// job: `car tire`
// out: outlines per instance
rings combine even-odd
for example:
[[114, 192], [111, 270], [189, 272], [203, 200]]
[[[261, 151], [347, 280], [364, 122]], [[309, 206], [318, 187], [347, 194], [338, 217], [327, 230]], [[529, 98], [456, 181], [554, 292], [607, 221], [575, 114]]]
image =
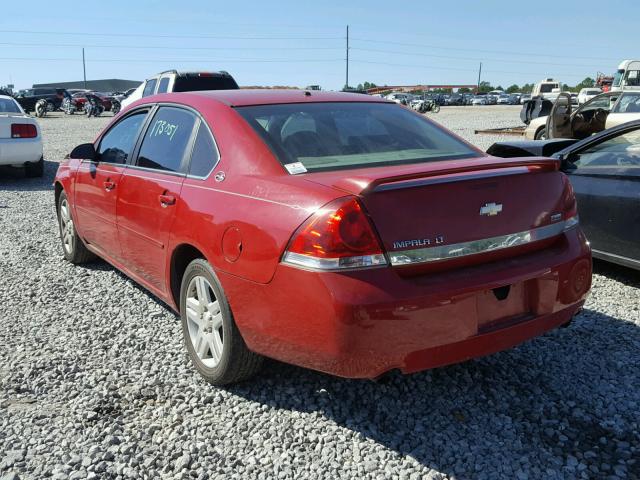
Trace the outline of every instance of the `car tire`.
[[546, 129], [547, 128], [543, 127], [539, 129], [538, 129], [535, 134], [535, 140], [547, 140]]
[[205, 380], [214, 385], [220, 386], [239, 382], [248, 379], [257, 373], [261, 366], [263, 358], [248, 349], [235, 322], [221, 285], [209, 263], [203, 259], [195, 259], [187, 267], [182, 279], [180, 293], [180, 310], [183, 336], [188, 355], [192, 363]]
[[44, 161], [42, 157], [39, 161], [35, 162], [27, 162], [25, 165], [25, 173], [26, 177], [31, 178], [42, 177], [44, 172]]
[[57, 207], [57, 214], [61, 240], [65, 259], [74, 264], [79, 264], [86, 263], [95, 259], [96, 257], [93, 253], [88, 250], [83, 241], [77, 233], [72, 217], [70, 204], [64, 191], [59, 196]]

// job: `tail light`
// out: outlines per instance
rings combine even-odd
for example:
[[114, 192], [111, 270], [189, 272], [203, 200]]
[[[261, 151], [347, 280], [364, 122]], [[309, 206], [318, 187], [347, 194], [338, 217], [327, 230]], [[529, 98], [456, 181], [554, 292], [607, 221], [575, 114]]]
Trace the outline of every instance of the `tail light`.
[[292, 237], [283, 257], [283, 263], [321, 270], [334, 270], [386, 265], [387, 261], [380, 242], [370, 222], [357, 199], [353, 197], [343, 197], [331, 202], [320, 209], [300, 226]]
[[577, 202], [573, 188], [567, 176], [563, 174], [563, 180], [564, 186], [562, 202], [563, 207], [563, 211], [562, 213], [565, 224], [565, 230], [571, 228], [579, 223], [578, 211], [577, 206]]
[[37, 130], [35, 125], [31, 124], [11, 124], [11, 138], [33, 138], [37, 137]]

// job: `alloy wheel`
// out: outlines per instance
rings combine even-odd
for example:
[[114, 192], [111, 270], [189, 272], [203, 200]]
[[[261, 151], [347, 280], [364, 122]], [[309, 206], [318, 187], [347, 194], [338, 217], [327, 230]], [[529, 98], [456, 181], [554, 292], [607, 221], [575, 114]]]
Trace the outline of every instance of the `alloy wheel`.
[[75, 231], [72, 217], [71, 217], [69, 205], [67, 200], [65, 197], [60, 204], [60, 224], [63, 246], [67, 254], [73, 254], [75, 238]]
[[190, 342], [196, 355], [205, 367], [210, 368], [217, 366], [222, 357], [224, 345], [222, 312], [209, 281], [203, 276], [194, 276], [189, 283], [186, 294], [186, 316]]

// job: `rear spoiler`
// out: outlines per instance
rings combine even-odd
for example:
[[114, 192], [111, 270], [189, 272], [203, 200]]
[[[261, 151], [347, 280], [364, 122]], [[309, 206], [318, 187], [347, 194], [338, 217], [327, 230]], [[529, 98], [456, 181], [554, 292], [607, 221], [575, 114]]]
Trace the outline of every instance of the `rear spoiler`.
[[496, 161], [478, 164], [469, 164], [430, 171], [415, 172], [393, 176], [378, 178], [370, 182], [360, 194], [364, 194], [376, 191], [382, 191], [434, 184], [511, 175], [540, 171], [558, 171], [560, 167], [560, 160], [548, 158], [529, 158], [502, 160], [495, 159]]
[[489, 155], [503, 158], [524, 157], [539, 156], [548, 157], [576, 143], [579, 140], [571, 139], [551, 139], [549, 140], [521, 141], [515, 141], [499, 142], [495, 143], [486, 150]]

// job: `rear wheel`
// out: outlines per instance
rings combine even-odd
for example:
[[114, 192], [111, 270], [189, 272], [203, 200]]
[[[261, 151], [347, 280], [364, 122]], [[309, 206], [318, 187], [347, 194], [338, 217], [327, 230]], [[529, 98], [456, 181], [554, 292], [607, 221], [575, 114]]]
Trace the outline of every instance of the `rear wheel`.
[[180, 295], [180, 307], [183, 335], [189, 357], [200, 374], [211, 384], [222, 385], [239, 382], [252, 376], [260, 369], [262, 357], [250, 351], [247, 347], [236, 325], [220, 284], [213, 270], [208, 262], [202, 259], [195, 259], [188, 265], [183, 276]]
[[30, 178], [39, 177], [43, 177], [44, 167], [44, 161], [42, 157], [39, 161], [35, 162], [29, 162], [25, 164], [25, 172], [26, 176]]
[[535, 138], [535, 140], [546, 140], [547, 138], [546, 128], [544, 126], [536, 131]]
[[82, 240], [77, 234], [71, 213], [71, 208], [64, 190], [58, 200], [57, 211], [61, 242], [63, 247], [64, 257], [72, 263], [77, 264], [85, 263], [95, 259], [95, 255], [87, 249]]

